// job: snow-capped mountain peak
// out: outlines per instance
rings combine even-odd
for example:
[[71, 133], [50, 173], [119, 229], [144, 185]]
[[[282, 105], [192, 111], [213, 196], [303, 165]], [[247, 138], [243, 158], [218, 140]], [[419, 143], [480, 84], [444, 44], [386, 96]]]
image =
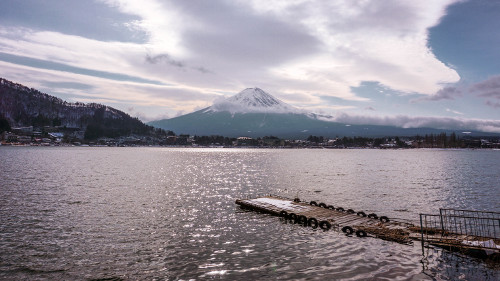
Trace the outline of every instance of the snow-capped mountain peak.
[[278, 100], [269, 94], [259, 88], [247, 88], [236, 95], [229, 98], [228, 101], [242, 105], [252, 108], [267, 108], [284, 104], [284, 103]]
[[283, 102], [269, 94], [259, 88], [247, 88], [236, 95], [229, 98], [216, 100], [212, 106], [207, 109], [207, 111], [228, 111], [232, 113], [257, 113], [255, 112], [264, 113], [298, 113], [300, 110]]

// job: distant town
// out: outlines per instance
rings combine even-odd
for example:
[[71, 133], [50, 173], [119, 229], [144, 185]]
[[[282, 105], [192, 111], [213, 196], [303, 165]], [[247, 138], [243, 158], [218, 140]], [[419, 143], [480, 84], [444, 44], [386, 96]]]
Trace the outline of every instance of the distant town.
[[227, 137], [215, 135], [205, 136], [177, 135], [171, 131], [162, 131], [155, 135], [131, 135], [112, 138], [102, 137], [95, 139], [87, 139], [84, 132], [78, 128], [54, 127], [49, 126], [39, 127], [28, 126], [30, 127], [16, 127], [0, 133], [0, 145], [5, 146], [99, 146], [118, 147], [141, 146], [205, 147], [241, 147], [264, 148], [329, 148], [333, 149], [356, 148], [390, 149], [409, 148], [467, 148], [500, 149], [500, 138], [496, 137], [457, 136], [453, 133], [449, 135], [443, 133], [436, 135], [431, 134], [422, 136], [370, 138], [366, 137], [342, 137], [330, 138], [319, 136], [311, 136], [302, 140], [283, 139], [273, 136], [268, 136], [253, 138], [244, 136], [238, 137]]

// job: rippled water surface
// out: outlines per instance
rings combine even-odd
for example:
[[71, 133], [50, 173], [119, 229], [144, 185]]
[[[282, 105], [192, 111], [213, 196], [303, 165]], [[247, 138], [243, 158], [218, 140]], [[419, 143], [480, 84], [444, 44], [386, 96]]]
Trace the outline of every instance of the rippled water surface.
[[500, 211], [500, 151], [484, 150], [281, 150], [246, 149], [129, 148], [106, 148], [72, 147], [66, 148], [0, 147], [0, 280], [86, 280], [112, 278], [116, 280], [181, 280], [197, 279], [254, 280], [367, 280], [497, 280], [500, 276], [498, 267], [470, 258], [438, 250], [426, 249], [424, 257], [419, 243], [409, 246], [372, 238], [354, 238], [332, 231], [326, 232], [289, 224], [272, 216], [242, 210], [233, 202], [237, 199], [272, 193], [290, 197], [298, 196], [304, 200], [314, 200], [417, 222], [419, 213], [435, 213], [442, 207], [466, 209]]

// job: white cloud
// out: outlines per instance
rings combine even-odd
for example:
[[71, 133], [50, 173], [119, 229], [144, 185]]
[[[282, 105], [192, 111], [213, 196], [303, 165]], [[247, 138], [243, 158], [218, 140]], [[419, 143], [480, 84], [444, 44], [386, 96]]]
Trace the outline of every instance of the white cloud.
[[0, 37], [0, 51], [20, 56], [26, 56], [32, 58], [71, 65], [73, 66], [103, 71], [127, 73], [134, 73], [132, 66], [126, 57], [142, 57], [144, 52], [140, 45], [132, 43], [110, 42], [104, 42], [73, 35], [62, 34], [57, 32], [41, 31], [37, 31], [21, 28], [6, 28], [0, 27], [0, 34], [5, 35]]
[[445, 12], [445, 8], [454, 1], [296, 1], [286, 4], [281, 1], [279, 5], [265, 6], [268, 1], [251, 1], [253, 8], [263, 13], [271, 13], [288, 22], [297, 22], [303, 25], [325, 45], [321, 53], [312, 54], [307, 58], [290, 61], [272, 68], [273, 74], [291, 79], [303, 80], [307, 84], [320, 83], [329, 89], [334, 89], [333, 93], [322, 90], [328, 95], [333, 95], [347, 99], [355, 99], [349, 87], [358, 85], [363, 81], [376, 81], [395, 90], [406, 92], [415, 92], [430, 95], [439, 90], [443, 83], [453, 83], [459, 80], [458, 74], [437, 59], [428, 47], [428, 28], [436, 25]]
[[[2, 71], [2, 77], [17, 82], [22, 81], [24, 85], [35, 88], [41, 91], [61, 98], [70, 102], [101, 102], [105, 104], [127, 112], [129, 107], [141, 108], [143, 115], [137, 114], [144, 121], [160, 116], [172, 115], [176, 112], [182, 110], [189, 113], [194, 106], [205, 107], [218, 95], [214, 92], [208, 92], [203, 89], [185, 87], [177, 85], [150, 85], [141, 83], [114, 81], [108, 79], [52, 70], [41, 69], [13, 64], [0, 61], [0, 67]], [[90, 86], [81, 90], [72, 88], [47, 86], [62, 83], [79, 83]]]
[[144, 46], [155, 52], [167, 52], [176, 56], [185, 56], [187, 52], [182, 43], [182, 33], [193, 21], [179, 11], [174, 4], [171, 4], [170, 1], [146, 0], [141, 1], [129, 0], [99, 0], [113, 7], [117, 7], [122, 12], [139, 16], [142, 20], [131, 22], [130, 24], [132, 28], [138, 28], [146, 31], [149, 35], [149, 42]]
[[454, 110], [448, 108], [444, 109], [448, 112], [449, 112], [459, 115], [464, 115], [464, 113]]
[[161, 114], [155, 115], [153, 116], [133, 107], [129, 107], [125, 112], [126, 112], [131, 116], [136, 117], [144, 122], [148, 122], [158, 120], [167, 119], [172, 117], [171, 115], [163, 113]]

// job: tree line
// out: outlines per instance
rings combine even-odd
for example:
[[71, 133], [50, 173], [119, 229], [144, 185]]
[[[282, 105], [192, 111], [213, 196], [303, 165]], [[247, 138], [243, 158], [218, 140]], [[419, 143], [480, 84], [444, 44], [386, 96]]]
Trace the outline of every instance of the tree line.
[[498, 147], [500, 142], [499, 137], [475, 136], [466, 135], [461, 137], [457, 136], [457, 134], [453, 132], [449, 135], [444, 132], [439, 134], [427, 134], [423, 136], [418, 135], [410, 137], [397, 137], [370, 138], [364, 137], [345, 137], [332, 139], [328, 139], [321, 136], [309, 136], [306, 140], [317, 145], [327, 146], [330, 145], [336, 147], [365, 147], [410, 148], [469, 148], [492, 147]]

